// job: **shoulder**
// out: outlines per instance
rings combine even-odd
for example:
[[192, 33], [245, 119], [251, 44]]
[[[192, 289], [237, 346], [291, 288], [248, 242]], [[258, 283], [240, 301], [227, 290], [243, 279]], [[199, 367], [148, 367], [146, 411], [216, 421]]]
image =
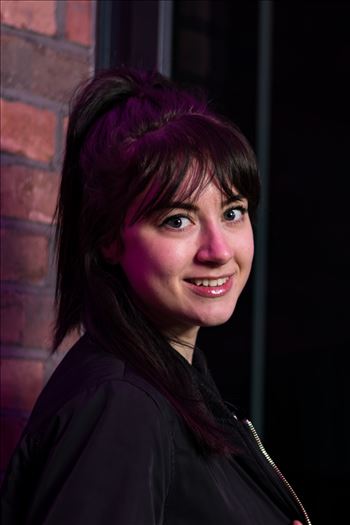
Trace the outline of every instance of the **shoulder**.
[[[5, 477], [4, 492], [11, 514], [14, 501], [18, 501], [22, 495], [30, 512], [35, 517], [30, 523], [42, 523], [38, 517], [44, 508], [49, 508], [52, 515], [52, 523], [102, 523], [131, 523], [129, 514], [137, 511], [137, 523], [141, 523], [144, 515], [149, 523], [161, 522], [153, 519], [154, 513], [161, 515], [173, 475], [174, 440], [171, 421], [174, 414], [166, 404], [166, 400], [150, 385], [118, 359], [94, 348], [83, 338], [65, 357], [44, 389], [33, 411], [26, 430], [13, 456]], [[123, 495], [117, 506], [115, 496], [119, 493]], [[102, 515], [108, 515], [108, 520], [101, 519]]]
[[153, 422], [160, 420], [170, 423], [172, 410], [167, 400], [148, 382], [122, 360], [102, 350], [85, 335], [78, 342], [67, 354], [57, 368], [43, 390], [32, 412], [27, 428], [27, 432], [36, 433], [47, 426], [47, 422], [57, 418], [64, 419], [74, 416], [77, 420], [84, 414], [92, 420], [108, 413], [112, 413], [115, 419], [123, 417], [126, 424], [141, 424], [148, 421]]

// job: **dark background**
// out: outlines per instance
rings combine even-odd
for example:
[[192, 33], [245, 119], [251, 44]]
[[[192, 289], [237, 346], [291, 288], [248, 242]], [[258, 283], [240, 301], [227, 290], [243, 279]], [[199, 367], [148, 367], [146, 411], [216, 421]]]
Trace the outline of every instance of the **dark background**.
[[[346, 2], [269, 2], [272, 9], [271, 127], [269, 184], [267, 217], [268, 229], [266, 243], [268, 270], [265, 277], [267, 293], [264, 309], [266, 318], [265, 391], [263, 414], [264, 443], [267, 449], [301, 498], [314, 524], [341, 524], [347, 521], [350, 490], [349, 415], [349, 307], [349, 176], [350, 139], [349, 132], [350, 60], [350, 4]], [[177, 0], [173, 4], [172, 78], [185, 84], [206, 89], [214, 108], [233, 119], [256, 148], [257, 125], [258, 21], [262, 2], [206, 0]], [[233, 318], [224, 326], [203, 331], [198, 342], [206, 353], [214, 376], [224, 397], [251, 417], [253, 316], [254, 275], [242, 296]], [[159, 2], [114, 2], [114, 16], [108, 16], [112, 28], [107, 47], [97, 45], [97, 58], [106, 65], [121, 63], [153, 68], [156, 45], [155, 32]], [[99, 16], [101, 41], [103, 16], [101, 4]]]

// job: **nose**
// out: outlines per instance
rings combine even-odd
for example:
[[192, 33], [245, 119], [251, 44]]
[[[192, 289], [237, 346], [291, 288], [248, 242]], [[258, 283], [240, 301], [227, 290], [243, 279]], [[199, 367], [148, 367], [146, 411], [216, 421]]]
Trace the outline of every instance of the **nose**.
[[199, 262], [214, 265], [224, 265], [232, 258], [233, 254], [232, 240], [230, 235], [227, 231], [225, 232], [220, 225], [209, 225], [201, 233], [199, 241], [199, 246], [196, 255], [196, 260]]

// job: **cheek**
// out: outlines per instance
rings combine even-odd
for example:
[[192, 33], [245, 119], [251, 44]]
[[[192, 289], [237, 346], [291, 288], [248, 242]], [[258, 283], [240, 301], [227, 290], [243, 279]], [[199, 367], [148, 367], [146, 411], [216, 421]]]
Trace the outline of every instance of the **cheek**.
[[250, 270], [254, 255], [254, 240], [252, 230], [251, 232], [247, 232], [247, 233], [242, 240], [239, 253], [240, 255], [241, 265], [245, 267], [249, 272]]
[[152, 287], [152, 283], [156, 281], [166, 281], [174, 275], [181, 264], [181, 255], [167, 243], [163, 243], [159, 239], [141, 239], [135, 236], [131, 236], [125, 239], [124, 246], [124, 250], [120, 262], [123, 269], [131, 285], [136, 285], [143, 288]]
[[248, 260], [249, 259], [251, 265], [253, 260], [255, 251], [254, 240], [253, 235], [251, 235], [250, 243], [249, 246], [247, 256]]

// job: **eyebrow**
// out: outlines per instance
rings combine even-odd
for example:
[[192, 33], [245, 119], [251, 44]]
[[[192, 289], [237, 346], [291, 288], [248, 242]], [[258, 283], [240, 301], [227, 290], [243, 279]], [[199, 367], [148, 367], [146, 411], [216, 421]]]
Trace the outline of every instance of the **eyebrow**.
[[[152, 212], [156, 212], [165, 210], [182, 209], [188, 211], [196, 212], [200, 209], [197, 206], [190, 202], [173, 201], [165, 205], [157, 206], [153, 208]], [[223, 208], [230, 204], [241, 201], [246, 199], [240, 194], [236, 194], [231, 197], [227, 198], [223, 203]]]

